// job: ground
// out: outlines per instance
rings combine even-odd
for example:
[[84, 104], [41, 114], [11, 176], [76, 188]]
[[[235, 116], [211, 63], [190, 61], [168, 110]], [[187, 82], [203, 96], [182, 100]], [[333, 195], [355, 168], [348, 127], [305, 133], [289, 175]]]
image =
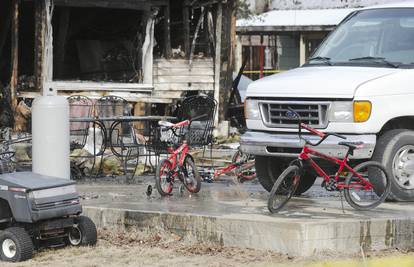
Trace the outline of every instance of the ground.
[[266, 266], [304, 266], [315, 267], [324, 266], [328, 267], [347, 266], [403, 267], [414, 266], [414, 253], [401, 251], [372, 252], [366, 255], [355, 255], [349, 258], [339, 257], [335, 255], [323, 255], [309, 259], [289, 257], [272, 252], [227, 247], [227, 248], [209, 244], [189, 244], [172, 234], [161, 233], [149, 235], [134, 231], [119, 231], [104, 229], [99, 229], [99, 241], [97, 247], [64, 248], [47, 249], [35, 254], [34, 259], [23, 263], [11, 264], [2, 263], [1, 267], [38, 267], [59, 266], [72, 267], [131, 266], [166, 266], [170, 267], [177, 266], [183, 267], [188, 266]]
[[[141, 266], [166, 266], [170, 267], [201, 266], [264, 266], [346, 267], [350, 266], [363, 267], [414, 267], [414, 251], [405, 251], [397, 250], [357, 252], [343, 257], [345, 251], [331, 252], [320, 252], [316, 256], [307, 258], [290, 256], [271, 251], [225, 246], [215, 243], [194, 242], [176, 234], [155, 227], [149, 232], [143, 232], [127, 225], [127, 229], [110, 227], [100, 228], [98, 245], [95, 247], [43, 249], [35, 254], [33, 259], [24, 263], [12, 264], [1, 263], [0, 267], [32, 267], [65, 266], [72, 267]], [[147, 185], [153, 184], [153, 178], [140, 176], [131, 184], [126, 184], [125, 179], [111, 178], [83, 181], [78, 184], [78, 189], [82, 196], [84, 206], [116, 209], [121, 207], [141, 211], [182, 214], [192, 214], [196, 216], [218, 216], [225, 215], [232, 219], [239, 217], [244, 220], [246, 216], [250, 219], [255, 218], [276, 223], [281, 220], [293, 223], [299, 220], [307, 221], [332, 220], [347, 221], [357, 219], [377, 218], [378, 221], [383, 217], [405, 217], [412, 213], [411, 203], [386, 203], [374, 211], [368, 212], [356, 212], [345, 204], [343, 212], [337, 194], [327, 193], [321, 189], [319, 179], [310, 191], [300, 198], [294, 198], [282, 214], [269, 214], [264, 206], [268, 195], [256, 181], [239, 184], [229, 177], [223, 177], [222, 180], [211, 184], [203, 183], [201, 192], [197, 195], [179, 194], [176, 187], [174, 197], [161, 198], [155, 189], [151, 197], [146, 196]]]

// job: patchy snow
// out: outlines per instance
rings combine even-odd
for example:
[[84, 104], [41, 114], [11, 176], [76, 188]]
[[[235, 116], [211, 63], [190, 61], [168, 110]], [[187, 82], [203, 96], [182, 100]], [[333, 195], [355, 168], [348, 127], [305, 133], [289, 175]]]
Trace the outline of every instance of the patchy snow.
[[363, 9], [387, 8], [414, 8], [414, 1], [410, 0], [411, 1], [403, 1], [396, 3], [387, 3], [380, 5], [370, 6]]
[[[293, 9], [314, 9], [337, 8], [354, 8], [370, 6], [374, 5], [394, 3], [398, 2], [402, 2], [404, 0], [345, 0], [347, 1], [341, 0], [307, 0], [303, 1], [281, 0], [277, 0], [271, 1], [270, 9], [280, 10]], [[248, 0], [251, 2], [260, 2], [264, 0]], [[252, 7], [256, 7], [253, 4]]]
[[264, 13], [262, 15], [256, 16], [250, 19], [241, 19], [237, 21], [237, 27], [250, 26], [334, 26], [339, 24], [345, 17], [356, 9], [316, 9], [314, 10], [275, 10]]

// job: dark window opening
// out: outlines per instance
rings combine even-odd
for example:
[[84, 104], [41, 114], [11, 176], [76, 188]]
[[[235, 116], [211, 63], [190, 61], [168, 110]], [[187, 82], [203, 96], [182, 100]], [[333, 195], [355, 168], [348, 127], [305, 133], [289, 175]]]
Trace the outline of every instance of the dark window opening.
[[53, 27], [54, 65], [54, 80], [79, 80], [136, 83], [142, 82], [142, 45], [145, 40], [145, 33], [146, 21], [141, 11], [119, 9], [62, 7], [56, 6], [52, 23]]
[[[18, 86], [19, 90], [29, 89], [34, 86], [33, 82], [34, 68], [34, 34], [35, 30], [34, 19], [34, 4], [31, 2], [21, 2], [19, 12], [19, 28], [18, 39], [19, 37], [18, 46], [19, 51], [18, 54], [19, 59], [18, 62], [18, 72], [19, 76], [18, 81]], [[11, 71], [11, 15], [12, 17], [11, 1], [6, 0], [0, 4], [0, 80], [3, 85], [8, 85], [10, 81]]]

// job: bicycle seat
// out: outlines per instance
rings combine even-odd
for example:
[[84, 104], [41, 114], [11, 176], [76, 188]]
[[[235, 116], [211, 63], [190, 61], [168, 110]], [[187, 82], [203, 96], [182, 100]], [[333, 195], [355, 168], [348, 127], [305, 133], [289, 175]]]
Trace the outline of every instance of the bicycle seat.
[[364, 144], [364, 142], [352, 142], [343, 141], [338, 143], [338, 144], [341, 145], [348, 147], [351, 150], [353, 150], [362, 148]]
[[167, 127], [172, 127], [174, 124], [170, 122], [164, 121], [158, 121], [158, 125], [160, 126]]

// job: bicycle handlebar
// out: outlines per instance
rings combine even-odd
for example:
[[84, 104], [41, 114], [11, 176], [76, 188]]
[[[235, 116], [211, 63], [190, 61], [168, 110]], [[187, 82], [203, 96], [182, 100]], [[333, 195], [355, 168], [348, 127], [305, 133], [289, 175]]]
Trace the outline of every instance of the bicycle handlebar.
[[[318, 146], [330, 136], [334, 136], [343, 139], [347, 139], [346, 137], [335, 133], [325, 133], [317, 130], [302, 122], [300, 115], [296, 111], [289, 107], [288, 110], [294, 114], [294, 115], [298, 120], [298, 126], [299, 132], [298, 134], [300, 139], [304, 140], [306, 144], [313, 146]], [[319, 141], [315, 143], [311, 142], [302, 136], [302, 129], [304, 129], [318, 136], [322, 138]]]

